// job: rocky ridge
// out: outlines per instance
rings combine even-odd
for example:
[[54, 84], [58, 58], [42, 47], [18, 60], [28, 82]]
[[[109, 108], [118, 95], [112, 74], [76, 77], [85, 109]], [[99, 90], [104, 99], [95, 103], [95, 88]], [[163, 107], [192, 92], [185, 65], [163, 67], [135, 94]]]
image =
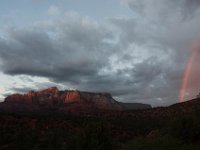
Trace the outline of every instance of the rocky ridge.
[[[57, 87], [52, 87], [47, 89], [39, 91], [29, 91], [28, 93], [24, 94], [14, 94], [7, 97], [6, 97], [4, 102], [0, 104], [0, 110], [25, 110], [29, 111], [42, 110], [49, 110], [70, 111], [91, 112], [102, 110], [114, 110], [119, 111], [123, 110], [140, 109], [144, 109], [151, 108], [151, 106], [150, 105], [140, 104], [129, 104], [118, 102], [114, 99], [112, 97], [110, 93], [102, 92], [104, 93], [97, 93], [87, 92], [75, 90], [69, 90], [59, 91]], [[129, 105], [129, 107], [126, 106]]]
[[112, 98], [111, 94], [107, 93], [98, 93], [84, 92], [75, 90], [71, 90], [59, 91], [56, 87], [52, 87], [41, 91], [31, 91], [26, 94], [14, 94], [9, 96], [5, 98], [5, 101], [1, 104], [0, 108], [10, 109], [27, 110], [49, 109], [63, 110], [78, 111], [93, 111], [101, 109], [104, 110], [120, 110], [123, 108]]

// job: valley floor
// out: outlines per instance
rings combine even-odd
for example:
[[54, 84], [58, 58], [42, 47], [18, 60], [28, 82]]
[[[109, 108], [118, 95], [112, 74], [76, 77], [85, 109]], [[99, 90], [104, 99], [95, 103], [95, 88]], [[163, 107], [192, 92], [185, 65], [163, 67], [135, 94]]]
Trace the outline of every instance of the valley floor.
[[147, 116], [138, 118], [128, 115], [117, 116], [113, 115], [108, 116], [102, 115], [86, 115], [54, 112], [48, 113], [31, 113], [26, 112], [22, 113], [0, 112], [0, 150], [7, 150], [61, 150], [113, 150], [117, 149], [122, 150], [194, 150], [200, 149], [200, 125], [199, 110], [192, 113], [180, 116], [168, 117], [164, 118], [162, 117], [152, 118]]

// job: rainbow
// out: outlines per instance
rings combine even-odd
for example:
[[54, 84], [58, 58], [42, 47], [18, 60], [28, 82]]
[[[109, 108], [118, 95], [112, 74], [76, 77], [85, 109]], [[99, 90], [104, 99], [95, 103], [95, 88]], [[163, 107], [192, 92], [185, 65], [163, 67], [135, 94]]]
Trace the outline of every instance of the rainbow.
[[198, 43], [194, 44], [194, 45], [191, 50], [191, 54], [190, 55], [187, 63], [185, 67], [182, 80], [181, 85], [181, 87], [179, 93], [179, 102], [184, 102], [185, 100], [185, 94], [187, 89], [189, 78], [190, 80], [190, 76], [193, 63], [198, 50], [199, 50], [200, 47]]

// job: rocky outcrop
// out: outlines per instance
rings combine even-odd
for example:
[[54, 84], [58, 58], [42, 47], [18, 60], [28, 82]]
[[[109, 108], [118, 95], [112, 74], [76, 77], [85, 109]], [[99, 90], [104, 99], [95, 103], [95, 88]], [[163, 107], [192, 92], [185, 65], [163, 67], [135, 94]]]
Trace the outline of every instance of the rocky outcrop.
[[140, 104], [122, 103], [118, 102], [114, 99], [112, 97], [110, 93], [97, 93], [87, 92], [75, 90], [71, 90], [59, 91], [56, 87], [52, 87], [47, 89], [39, 91], [31, 91], [25, 94], [14, 94], [9, 96], [5, 98], [5, 101], [1, 104], [0, 105], [0, 109], [5, 108], [25, 110], [42, 110], [51, 109], [65, 111], [82, 111], [86, 112], [102, 110], [123, 110], [144, 109], [151, 108], [151, 106], [149, 105]]
[[52, 87], [41, 91], [35, 92], [36, 91], [31, 91], [26, 94], [14, 94], [9, 96], [5, 98], [5, 103], [24, 104], [43, 104], [52, 105], [55, 101], [59, 101], [59, 97], [58, 93], [59, 93], [58, 89], [56, 87]]
[[41, 91], [31, 91], [26, 94], [14, 94], [9, 96], [5, 98], [4, 105], [5, 107], [5, 104], [9, 105], [9, 108], [15, 107], [15, 106], [19, 108], [23, 106], [23, 108], [26, 108], [31, 110], [34, 108], [40, 109], [41, 108], [52, 109], [63, 110], [61, 111], [70, 110], [75, 111], [81, 110], [85, 111], [96, 110], [120, 110], [123, 108], [112, 98], [111, 94], [107, 93], [98, 93], [84, 92], [75, 90], [71, 90], [59, 91], [56, 87], [52, 87]]
[[79, 91], [68, 91], [66, 94], [64, 101], [64, 103], [70, 103], [81, 102], [81, 95]]
[[32, 103], [32, 96], [28, 95], [14, 94], [12, 95], [11, 95], [5, 98], [5, 103], [19, 103], [28, 104]]

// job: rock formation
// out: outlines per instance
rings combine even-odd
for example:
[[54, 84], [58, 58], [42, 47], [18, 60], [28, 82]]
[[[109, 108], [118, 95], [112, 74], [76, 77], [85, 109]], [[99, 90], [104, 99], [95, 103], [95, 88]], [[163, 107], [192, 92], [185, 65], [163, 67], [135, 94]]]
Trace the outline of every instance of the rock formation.
[[[142, 109], [151, 108], [151, 106], [150, 105], [138, 104], [129, 104], [117, 102], [115, 99], [113, 99], [110, 93], [98, 93], [86, 92], [75, 90], [71, 90], [59, 91], [56, 87], [52, 87], [41, 91], [31, 91], [25, 94], [14, 94], [9, 96], [5, 98], [5, 101], [1, 104], [0, 105], [0, 110], [6, 108], [4, 109], [25, 110], [47, 110], [51, 109], [61, 111], [75, 111], [88, 112], [102, 110], [117, 110], [117, 111], [121, 110]], [[132, 107], [127, 107], [130, 106]]]
[[59, 91], [56, 87], [52, 87], [41, 91], [31, 91], [26, 94], [14, 94], [9, 96], [5, 98], [3, 105], [7, 105], [6, 107], [7, 109], [9, 104], [9, 108], [16, 107], [18, 109], [22, 107], [29, 110], [36, 109], [34, 108], [39, 109], [43, 107], [47, 109], [56, 109], [64, 111], [67, 110], [75, 111], [75, 110], [79, 111], [84, 111], [97, 110], [101, 109], [102, 110], [121, 110], [122, 108], [112, 97], [109, 93], [98, 93], [84, 92], [75, 90], [71, 90]]
[[76, 91], [68, 91], [66, 94], [64, 101], [64, 103], [68, 103], [81, 102], [81, 96], [80, 92]]

